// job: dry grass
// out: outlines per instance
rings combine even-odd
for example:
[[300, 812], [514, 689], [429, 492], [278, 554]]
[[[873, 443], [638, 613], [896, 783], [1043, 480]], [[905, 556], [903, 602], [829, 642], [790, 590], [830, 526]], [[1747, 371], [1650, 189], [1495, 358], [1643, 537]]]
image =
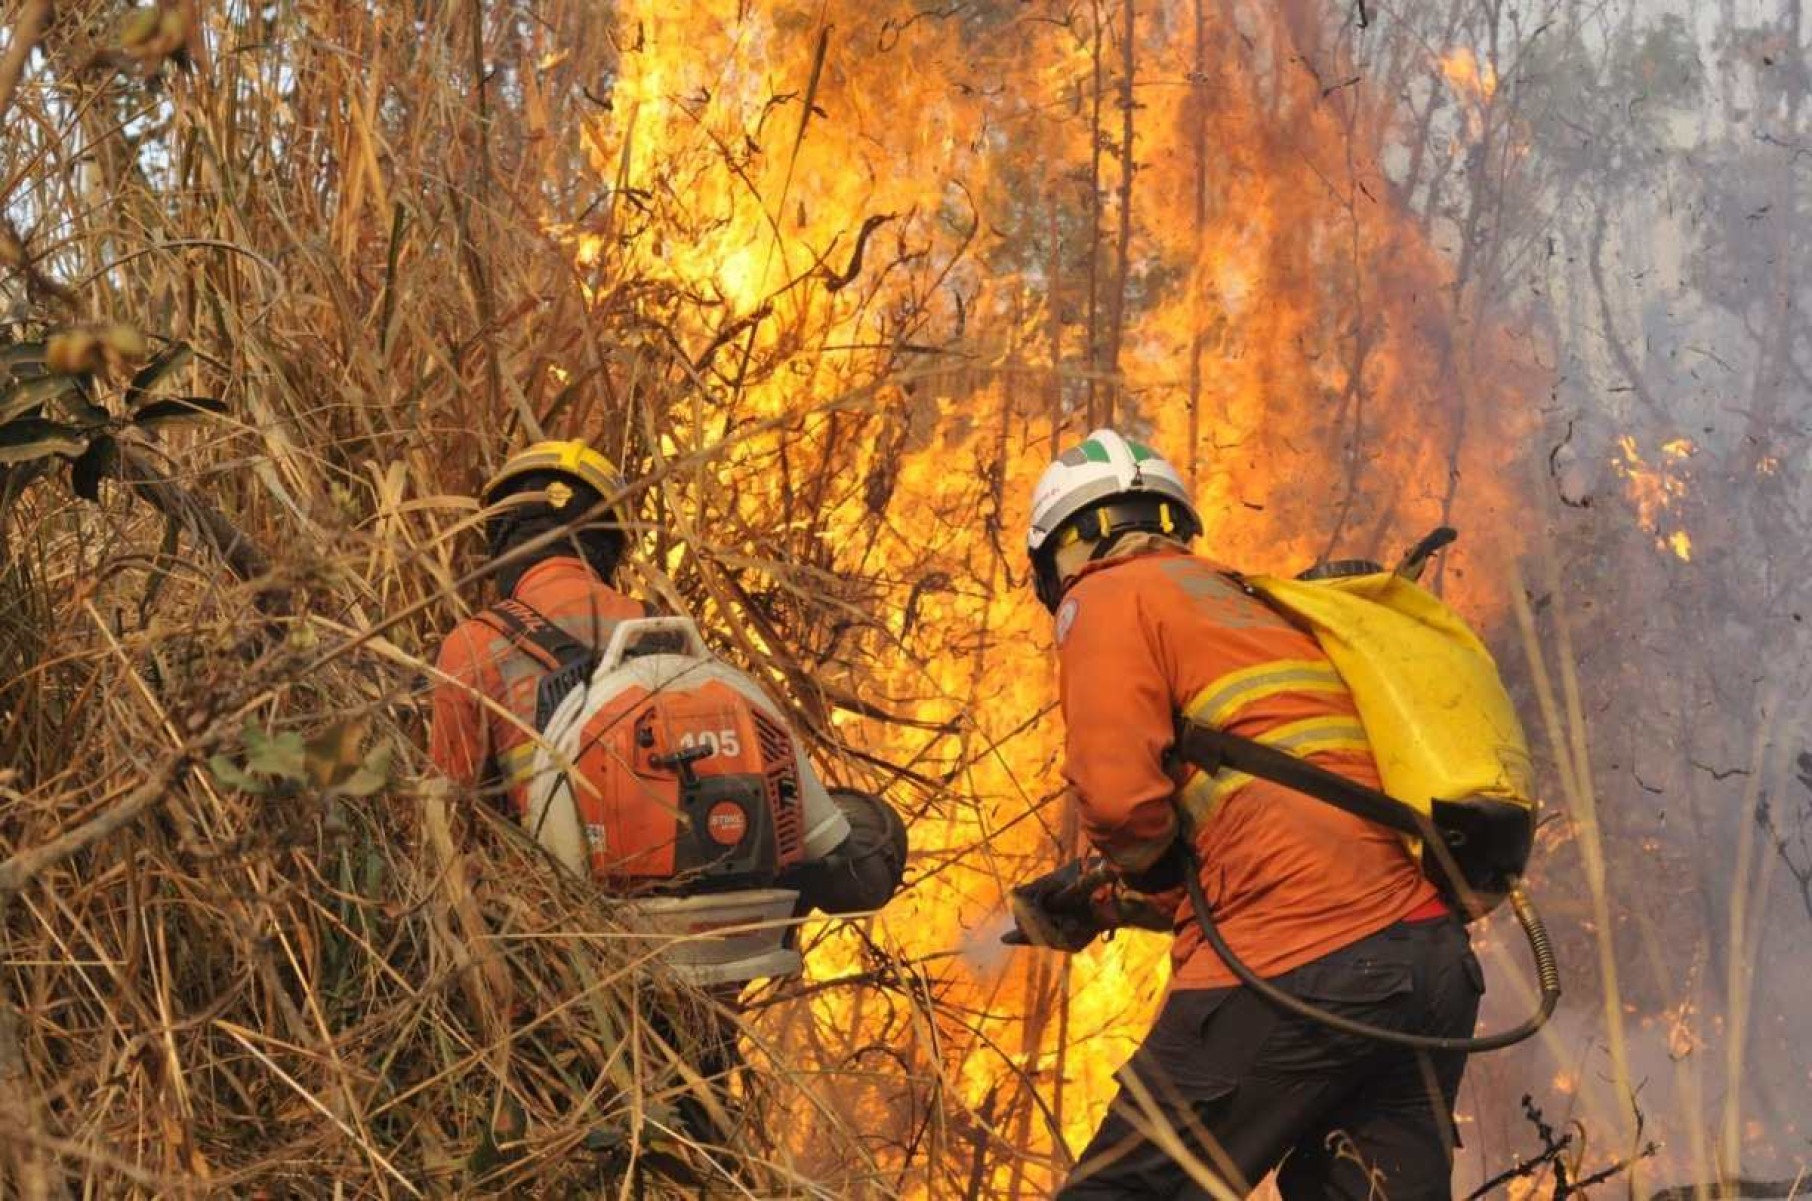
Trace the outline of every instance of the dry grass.
[[[179, 563], [158, 610], [136, 621], [130, 603], [146, 576], [134, 528], [157, 523], [123, 511], [99, 520], [42, 488], [20, 507], [22, 601], [43, 605], [44, 624], [16, 606], [4, 626], [9, 650], [31, 662], [7, 687], [5, 843], [17, 852], [0, 867], [7, 963], [0, 1054], [13, 1181], [25, 1196], [56, 1195], [63, 1184], [164, 1194], [206, 1184], [238, 1194], [310, 1195], [327, 1176], [357, 1195], [628, 1182], [655, 1156], [651, 1180], [709, 1178], [765, 1196], [812, 1191], [787, 1165], [770, 1113], [816, 1105], [779, 1072], [740, 1105], [724, 1150], [705, 1150], [674, 1107], [686, 1098], [711, 1099], [689, 1069], [715, 1022], [737, 1020], [667, 982], [648, 962], [656, 947], [623, 931], [605, 899], [553, 870], [539, 850], [487, 810], [450, 804], [419, 762], [414, 659], [381, 634], [351, 652], [351, 628], [327, 614], [356, 605], [357, 558], [297, 556], [262, 584], [221, 588], [204, 561]], [[306, 767], [261, 797], [227, 787], [206, 758], [246, 759], [245, 722], [265, 731], [308, 734]], [[345, 767], [378, 746], [393, 750], [388, 786], [369, 798], [348, 794]], [[261, 587], [278, 589], [288, 615], [271, 618], [256, 605]], [[91, 570], [74, 573], [89, 538], [103, 543]]]
[[[0, 269], [14, 340], [97, 319], [124, 320], [198, 352], [167, 391], [225, 398], [232, 416], [132, 451], [169, 478], [162, 501], [120, 479], [93, 506], [69, 496], [60, 472], [10, 471], [0, 548], [0, 844], [5, 967], [0, 986], [0, 1166], [22, 1196], [176, 1192], [213, 1187], [238, 1195], [385, 1195], [595, 1187], [753, 1196], [876, 1193], [871, 1158], [813, 1082], [773, 1055], [759, 1084], [743, 1084], [721, 1148], [678, 1122], [678, 1102], [714, 1096], [694, 1078], [699, 1032], [739, 1020], [667, 981], [599, 896], [560, 875], [505, 822], [437, 793], [419, 753], [426, 674], [437, 637], [477, 599], [468, 493], [513, 441], [544, 430], [582, 431], [631, 462], [654, 463], [642, 502], [654, 517], [641, 586], [705, 616], [781, 684], [807, 678], [789, 647], [814, 628], [859, 638], [874, 588], [830, 577], [824, 549], [777, 511], [758, 520], [713, 500], [703, 467], [746, 452], [770, 470], [774, 429], [826, 421], [856, 433], [878, 406], [863, 392], [778, 423], [747, 419], [720, 378], [701, 402], [704, 358], [682, 341], [716, 310], [668, 285], [584, 273], [543, 214], [598, 213], [607, 191], [578, 155], [585, 81], [607, 78], [614, 58], [605, 14], [581, 3], [523, 14], [474, 4], [438, 8], [180, 7], [187, 35], [154, 53], [122, 42], [113, 6], [73, 3], [34, 35], [38, 4], [0, 8], [12, 36], [0, 70], [0, 210], [19, 250]], [[247, 757], [245, 726], [312, 739], [307, 768], [260, 797], [231, 787], [206, 761]], [[821, 454], [789, 461], [802, 505], [859, 488]], [[391, 749], [386, 786], [365, 798], [334, 785], [375, 747]], [[815, 1131], [810, 1181], [787, 1138], [804, 1122]], [[232, 554], [231, 526], [266, 554]], [[758, 354], [742, 366], [747, 381], [776, 368]], [[821, 695], [805, 711], [829, 728]]]
[[[1096, 354], [1095, 264], [1110, 260], [1095, 211], [1087, 331], [1062, 313], [1083, 287], [1052, 248], [1046, 296], [1009, 277], [971, 314], [992, 232], [949, 189], [912, 214], [852, 213], [828, 240], [795, 236], [752, 305], [647, 267], [665, 248], [702, 243], [724, 208], [697, 200], [700, 161], [681, 157], [627, 185], [588, 152], [587, 121], [638, 127], [611, 103], [622, 31], [594, 4], [171, 5], [173, 37], [128, 44], [113, 5], [0, 0], [0, 345], [84, 322], [124, 320], [197, 353], [162, 391], [224, 399], [229, 416], [128, 446], [131, 471], [90, 503], [71, 497], [63, 472], [0, 471], [0, 1185], [30, 1197], [172, 1193], [400, 1195], [601, 1188], [734, 1195], [1033, 1195], [1065, 1165], [1062, 1135], [1092, 1103], [1077, 1081], [1128, 1049], [1099, 1037], [1100, 980], [1032, 956], [977, 982], [948, 947], [908, 960], [884, 932], [853, 924], [826, 935], [838, 972], [751, 997], [742, 1045], [763, 1071], [738, 1085], [740, 1122], [716, 1150], [675, 1125], [700, 1033], [728, 1017], [664, 980], [603, 899], [560, 877], [506, 822], [438, 794], [422, 760], [424, 691], [437, 638], [483, 598], [470, 493], [509, 448], [536, 434], [584, 435], [641, 471], [635, 591], [697, 616], [719, 647], [785, 694], [819, 755], [848, 783], [878, 788], [949, 845], [914, 855], [915, 886], [971, 916], [1073, 839], [1030, 767], [1055, 774], [1045, 714], [1018, 704], [1000, 665], [1028, 663], [1007, 474], [1042, 454], [1076, 392], [1112, 394]], [[1598, 859], [1584, 708], [1559, 612], [1525, 627], [1561, 790]], [[798, 76], [771, 79], [766, 165], [807, 139], [815, 95], [848, 67], [826, 57], [825, 31], [786, 25]], [[1366, 341], [1357, 335], [1346, 399], [1285, 428], [1308, 462], [1362, 461], [1341, 425], [1386, 440], [1388, 394], [1358, 405]], [[1239, 513], [1247, 541], [1306, 539], [1334, 493], [1295, 480]], [[255, 755], [258, 736], [309, 739], [302, 768], [264, 796], [232, 788], [206, 761]], [[775, 233], [806, 201], [746, 177], [759, 157], [700, 119], [712, 171], [744, 180]], [[1580, 894], [1594, 907], [1606, 1023], [1623, 1022], [1607, 909], [1619, 880], [1596, 861]], [[1306, 292], [1401, 254], [1327, 263], [1296, 248], [1348, 241], [1337, 214], [1317, 238], [1280, 237]], [[1587, 1109], [1623, 1158], [1635, 1133], [1622, 1052]], [[1401, 311], [1412, 352], [1490, 317], [1455, 309]], [[1304, 357], [1347, 344], [1346, 300], [1321, 298]], [[1351, 490], [1338, 509], [1375, 507], [1367, 553], [1415, 517]], [[347, 774], [375, 748], [392, 754], [380, 792], [355, 797]], [[1294, 162], [1301, 115], [1283, 82], [1268, 115]], [[926, 447], [960, 449], [935, 487], [903, 478]], [[1093, 130], [1065, 165], [1105, 180]], [[1132, 994], [1117, 948], [1087, 966]], [[1450, 455], [1493, 441], [1461, 414]], [[1048, 221], [1081, 221], [1065, 174]], [[848, 311], [832, 339], [822, 324], [830, 291]], [[869, 339], [857, 353], [824, 348], [858, 326]], [[1137, 1025], [1113, 995], [1113, 1034]], [[1068, 102], [1035, 119], [1080, 124]], [[864, 47], [900, 41], [890, 18]], [[1267, 420], [1250, 444], [1280, 450]], [[1701, 1131], [1696, 1164], [1720, 1162]]]

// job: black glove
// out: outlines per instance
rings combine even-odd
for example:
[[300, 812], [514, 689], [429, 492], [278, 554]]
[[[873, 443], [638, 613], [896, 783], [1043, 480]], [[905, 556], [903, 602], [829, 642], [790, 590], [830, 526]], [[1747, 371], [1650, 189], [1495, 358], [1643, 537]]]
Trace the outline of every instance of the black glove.
[[1037, 945], [1071, 953], [1083, 949], [1110, 925], [1097, 910], [1092, 895], [1110, 880], [1100, 860], [1076, 860], [1011, 891], [1010, 904], [1017, 927], [1003, 936], [1002, 942], [1012, 945]]
[[1176, 912], [1186, 901], [1185, 882], [1196, 870], [1196, 861], [1190, 850], [1187, 833], [1181, 833], [1152, 864], [1139, 872], [1121, 871], [1117, 878], [1110, 903], [1112, 924], [1159, 932], [1173, 930]]
[[[1137, 876], [1123, 874], [1100, 857], [1073, 862], [1012, 891], [1011, 905], [1017, 926], [1001, 940], [1010, 945], [1041, 945], [1069, 952], [1079, 950], [1103, 932], [1128, 927], [1155, 932], [1171, 932], [1182, 893], [1180, 885], [1171, 885], [1178, 864], [1188, 865], [1188, 857], [1173, 847], [1158, 864]], [[1141, 887], [1152, 884], [1165, 885], [1160, 890]]]
[[1128, 887], [1142, 893], [1155, 894], [1182, 887], [1188, 874], [1195, 865], [1186, 840], [1188, 835], [1181, 832], [1151, 864], [1141, 871], [1122, 871], [1121, 875]]

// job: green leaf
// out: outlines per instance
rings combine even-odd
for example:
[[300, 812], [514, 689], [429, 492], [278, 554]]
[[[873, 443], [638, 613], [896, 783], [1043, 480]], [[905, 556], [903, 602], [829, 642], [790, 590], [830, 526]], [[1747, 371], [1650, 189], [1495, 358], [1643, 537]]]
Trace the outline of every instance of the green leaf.
[[311, 780], [319, 786], [328, 786], [351, 774], [360, 762], [358, 748], [364, 736], [366, 726], [362, 721], [350, 720], [332, 724], [306, 740], [305, 749], [308, 769]]
[[209, 769], [219, 783], [226, 787], [252, 795], [264, 795], [268, 790], [268, 782], [247, 773], [225, 756], [217, 754], [210, 757], [208, 761]]
[[0, 393], [0, 422], [10, 421], [68, 393], [78, 391], [77, 378], [66, 376], [49, 376], [18, 383]]
[[306, 744], [301, 735], [292, 731], [270, 736], [254, 724], [248, 723], [241, 733], [246, 750], [245, 765], [247, 769], [290, 781], [303, 781], [308, 777]]
[[360, 766], [333, 789], [336, 795], [352, 798], [363, 798], [373, 795], [388, 783], [393, 748], [387, 744], [380, 744], [366, 756]]
[[228, 410], [226, 404], [217, 398], [207, 397], [184, 397], [152, 401], [136, 409], [133, 420], [141, 427], [149, 427], [156, 424], [188, 419], [210, 414], [223, 416]]
[[13, 464], [39, 460], [53, 455], [74, 458], [83, 453], [89, 443], [86, 432], [79, 427], [32, 417], [17, 419], [0, 425], [0, 464]]
[[659, 1139], [663, 1138], [660, 1128], [673, 1129], [681, 1125], [684, 1119], [676, 1106], [672, 1102], [650, 1099], [645, 1099], [641, 1108], [643, 1123], [642, 1133], [644, 1139]]
[[387, 862], [375, 845], [367, 842], [365, 846], [365, 854], [361, 872], [359, 892], [363, 897], [378, 897], [386, 872]]
[[119, 458], [117, 443], [113, 437], [103, 435], [94, 439], [87, 448], [75, 461], [72, 467], [72, 490], [78, 497], [98, 503], [100, 480], [117, 474]]
[[505, 1163], [520, 1159], [524, 1153], [523, 1137], [527, 1124], [526, 1115], [521, 1106], [513, 1097], [500, 1097], [492, 1118], [481, 1131], [481, 1139], [468, 1160], [467, 1169], [475, 1174], [485, 1173]]
[[599, 1126], [590, 1130], [583, 1139], [583, 1146], [588, 1151], [596, 1153], [614, 1152], [625, 1148], [629, 1142], [628, 1132], [620, 1127], [612, 1126]]
[[148, 393], [159, 382], [186, 364], [193, 356], [193, 350], [187, 343], [171, 343], [135, 374], [125, 390], [125, 399], [128, 406], [137, 407], [150, 399]]

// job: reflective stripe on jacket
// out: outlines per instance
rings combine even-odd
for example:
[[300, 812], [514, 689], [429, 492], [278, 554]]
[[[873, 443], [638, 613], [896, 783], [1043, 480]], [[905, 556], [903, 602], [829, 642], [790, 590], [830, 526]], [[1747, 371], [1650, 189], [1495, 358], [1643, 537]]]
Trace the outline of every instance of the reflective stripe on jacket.
[[[1241, 589], [1218, 565], [1177, 550], [1159, 550], [1092, 564], [1071, 588], [1057, 614], [1067, 776], [1088, 836], [1098, 849], [1127, 871], [1150, 866], [1174, 837], [1173, 798], [1180, 797], [1194, 821], [1204, 889], [1230, 947], [1262, 976], [1277, 975], [1375, 932], [1429, 901], [1435, 894], [1396, 834], [1267, 781], [1224, 771], [1213, 777], [1170, 761], [1175, 717], [1181, 711], [1215, 726], [1296, 753], [1375, 788], [1377, 771], [1350, 695], [1313, 639]], [[1203, 943], [1186, 904], [1176, 912], [1175, 985], [1221, 988], [1235, 979]]]

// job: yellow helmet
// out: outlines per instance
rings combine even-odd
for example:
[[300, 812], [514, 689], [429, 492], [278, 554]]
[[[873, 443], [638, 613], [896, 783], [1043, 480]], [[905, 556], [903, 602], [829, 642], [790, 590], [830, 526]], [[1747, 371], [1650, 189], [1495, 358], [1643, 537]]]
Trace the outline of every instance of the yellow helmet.
[[[604, 455], [580, 441], [544, 441], [535, 443], [510, 457], [503, 466], [484, 486], [480, 495], [481, 502], [488, 507], [510, 491], [508, 485], [530, 474], [551, 473], [566, 476], [591, 488], [607, 500], [624, 488], [624, 481], [613, 463]], [[614, 505], [608, 514], [610, 520], [621, 525], [621, 513]], [[554, 508], [562, 508], [566, 500], [549, 498]]]

